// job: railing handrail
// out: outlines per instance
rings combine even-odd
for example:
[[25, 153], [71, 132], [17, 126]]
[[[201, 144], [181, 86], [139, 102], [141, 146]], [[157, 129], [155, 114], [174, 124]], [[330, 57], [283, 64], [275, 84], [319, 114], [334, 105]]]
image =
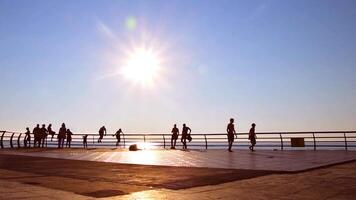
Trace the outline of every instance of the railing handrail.
[[[280, 147], [282, 151], [286, 146], [288, 147], [287, 139], [290, 139], [294, 137], [299, 137], [304, 138], [306, 142], [311, 142], [315, 151], [318, 147], [322, 147], [324, 142], [342, 142], [336, 139], [343, 139], [345, 151], [352, 147], [356, 147], [354, 144], [356, 141], [351, 139], [356, 138], [356, 131], [349, 131], [297, 131], [261, 132], [256, 132], [257, 139], [263, 142], [270, 142], [269, 147]], [[172, 133], [122, 133], [123, 145], [125, 148], [126, 143], [139, 142], [145, 142], [157, 143], [157, 145], [166, 148], [166, 138], [170, 140]], [[227, 133], [192, 133], [192, 136], [195, 137], [194, 142], [192, 142], [192, 146], [205, 146], [206, 150], [210, 146], [219, 146], [226, 138]], [[17, 147], [20, 147], [21, 134], [24, 141], [26, 135], [20, 132], [6, 131], [0, 131], [0, 147], [4, 149], [4, 141], [9, 141], [10, 147], [14, 149], [13, 138], [16, 134], [17, 138]], [[86, 135], [91, 136], [93, 146], [103, 146], [95, 142], [95, 139], [100, 135], [97, 133], [76, 133], [72, 136], [73, 142], [79, 142], [80, 137]], [[249, 133], [245, 132], [237, 132], [238, 138], [239, 139], [245, 142]], [[109, 143], [115, 140], [113, 134], [107, 132], [105, 139]], [[279, 146], [274, 144], [274, 142], [280, 142]], [[334, 147], [339, 147], [339, 144], [333, 144]], [[322, 139], [329, 139], [335, 139], [328, 141]], [[311, 146], [306, 143], [306, 147]], [[237, 145], [241, 145], [241, 143], [237, 143]], [[219, 136], [224, 136], [226, 137], [217, 137]], [[52, 146], [54, 142], [51, 142]], [[46, 144], [47, 146], [47, 139]]]
[[[263, 132], [256, 132], [256, 134], [261, 135], [266, 135], [281, 134], [285, 135], [292, 134], [331, 134], [340, 133], [338, 134], [349, 133], [356, 133], [356, 131], [352, 131], [348, 130], [346, 131], [283, 131]], [[169, 135], [173, 135], [170, 133], [146, 133], [126, 132], [125, 135], [136, 136], [145, 136], [143, 135], [150, 136], [156, 136]], [[210, 133], [190, 133], [193, 135], [199, 136], [210, 135], [225, 135], [228, 133], [217, 133], [214, 132]], [[100, 134], [95, 132], [79, 133], [75, 133], [74, 131], [74, 135], [82, 135], [80, 136], [89, 135], [98, 135]], [[0, 131], [0, 132], [13, 133], [18, 134], [23, 133], [25, 132], [9, 131]], [[247, 135], [250, 133], [246, 132], [237, 132], [237, 135]], [[111, 136], [111, 134], [107, 132], [107, 136]]]

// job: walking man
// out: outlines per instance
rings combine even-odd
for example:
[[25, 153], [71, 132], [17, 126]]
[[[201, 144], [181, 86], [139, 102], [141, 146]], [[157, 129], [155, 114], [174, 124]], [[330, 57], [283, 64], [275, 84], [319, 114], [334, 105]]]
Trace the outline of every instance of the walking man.
[[24, 144], [26, 148], [28, 144], [30, 148], [31, 145], [31, 137], [30, 133], [31, 135], [30, 130], [28, 127], [26, 129], [24, 143]]
[[69, 130], [71, 129], [67, 129], [66, 136], [66, 147], [69, 147], [70, 149], [71, 145], [72, 137], [73, 133]]
[[231, 117], [230, 122], [227, 126], [227, 130], [228, 144], [229, 146], [228, 151], [231, 152], [232, 152], [232, 143], [233, 145], [235, 134], [236, 136], [237, 137], [234, 125], [234, 119], [232, 118]]
[[87, 134], [83, 136], [83, 145], [86, 150], [87, 146], [88, 148], [87, 141], [88, 134]]
[[254, 147], [256, 144], [256, 137], [255, 128], [256, 124], [254, 123], [253, 122], [251, 126], [252, 126], [249, 132], [249, 138], [251, 145], [249, 148], [251, 151], [254, 151]]

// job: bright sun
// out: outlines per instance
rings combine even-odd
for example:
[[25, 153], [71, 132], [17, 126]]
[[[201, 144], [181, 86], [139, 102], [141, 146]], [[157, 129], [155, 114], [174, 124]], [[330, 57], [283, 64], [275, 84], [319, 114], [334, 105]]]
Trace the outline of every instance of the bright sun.
[[134, 51], [129, 57], [127, 63], [122, 69], [121, 73], [129, 80], [135, 82], [133, 83], [138, 83], [144, 86], [148, 86], [152, 85], [154, 80], [157, 78], [159, 70], [160, 70], [160, 61], [155, 53], [150, 50], [143, 48], [139, 48]]

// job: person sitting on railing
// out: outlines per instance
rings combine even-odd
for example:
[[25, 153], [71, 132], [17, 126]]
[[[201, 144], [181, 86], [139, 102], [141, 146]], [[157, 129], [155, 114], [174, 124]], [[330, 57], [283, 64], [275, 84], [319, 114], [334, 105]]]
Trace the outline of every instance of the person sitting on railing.
[[62, 123], [62, 125], [60, 129], [59, 130], [57, 138], [58, 138], [58, 148], [63, 148], [64, 144], [64, 141], [66, 137], [66, 133], [67, 131], [66, 127], [64, 123]]
[[116, 148], [118, 146], [121, 140], [121, 135], [119, 134], [123, 134], [122, 130], [120, 129], [112, 136], [116, 136], [117, 141], [116, 144]]
[[253, 122], [251, 126], [252, 126], [249, 132], [249, 138], [251, 145], [250, 147], [249, 145], [249, 149], [252, 151], [254, 151], [254, 147], [256, 144], [256, 139], [255, 128], [256, 124], [254, 123]]
[[87, 140], [88, 134], [87, 134], [83, 136], [83, 145], [86, 150], [87, 147]]
[[26, 148], [28, 144], [30, 148], [31, 145], [31, 137], [30, 133], [31, 135], [30, 130], [28, 126], [26, 129], [24, 141], [24, 145]]
[[171, 134], [172, 132], [171, 141], [171, 149], [175, 149], [177, 138], [178, 140], [179, 134], [179, 130], [176, 126], [176, 124], [174, 124], [174, 127], [172, 129]]
[[45, 142], [45, 138], [46, 140], [48, 133], [47, 135], [47, 130], [45, 124], [43, 124], [41, 129], [40, 130], [40, 144], [42, 147], [43, 149]]
[[55, 133], [52, 129], [52, 124], [49, 124], [47, 128], [48, 134], [51, 135], [51, 141], [53, 141], [53, 136], [54, 138]]
[[67, 138], [66, 136], [66, 147], [70, 146], [69, 147], [70, 149], [71, 145], [72, 137], [73, 133], [69, 130], [71, 129], [67, 129], [66, 134]]
[[233, 145], [235, 134], [236, 136], [237, 137], [234, 125], [234, 119], [232, 118], [231, 117], [230, 122], [227, 126], [227, 130], [228, 144], [229, 148], [228, 149], [229, 152], [232, 152], [232, 143]]
[[187, 124], [183, 124], [182, 133], [181, 141], [183, 144], [183, 149], [185, 149], [186, 151], [187, 147], [186, 140], [187, 140], [189, 136], [187, 135], [190, 135], [191, 131], [191, 130], [190, 128], [185, 125]]
[[40, 146], [41, 139], [40, 136], [40, 128], [38, 123], [34, 129], [33, 128], [34, 140], [34, 147], [36, 147], [37, 143], [39, 148]]
[[102, 143], [102, 140], [105, 133], [105, 137], [106, 135], [106, 130], [105, 126], [102, 126], [99, 130], [99, 136], [98, 143]]

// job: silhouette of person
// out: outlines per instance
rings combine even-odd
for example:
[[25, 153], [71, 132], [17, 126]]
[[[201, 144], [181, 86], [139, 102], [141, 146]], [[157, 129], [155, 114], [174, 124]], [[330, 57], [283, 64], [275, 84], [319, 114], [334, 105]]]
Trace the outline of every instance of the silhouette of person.
[[52, 124], [49, 124], [47, 128], [48, 134], [51, 135], [51, 141], [53, 141], [53, 136], [54, 138], [55, 133], [52, 129]]
[[61, 128], [60, 128], [57, 136], [58, 140], [58, 148], [63, 148], [64, 144], [64, 139], [65, 141], [67, 129], [66, 128], [65, 123], [62, 123]]
[[105, 126], [102, 126], [99, 130], [99, 136], [98, 143], [102, 143], [102, 140], [105, 133], [105, 137], [106, 135], [106, 130]]
[[251, 128], [249, 132], [249, 138], [251, 145], [250, 147], [249, 145], [249, 149], [252, 151], [254, 151], [254, 147], [256, 144], [256, 135], [255, 130], [256, 124], [254, 123], [252, 123]]
[[120, 129], [112, 136], [116, 136], [117, 141], [116, 144], [116, 148], [118, 146], [121, 140], [121, 135], [119, 134], [123, 134], [122, 130]]
[[178, 140], [179, 134], [179, 130], [176, 126], [176, 124], [174, 124], [174, 127], [172, 129], [171, 134], [172, 132], [171, 141], [171, 149], [175, 149], [177, 138]]
[[40, 143], [43, 149], [45, 141], [45, 140], [47, 136], [47, 130], [45, 124], [43, 124], [41, 129], [40, 130]]
[[84, 148], [87, 148], [87, 139], [88, 135], [87, 134], [83, 136], [83, 144]]
[[228, 151], [231, 152], [232, 152], [231, 147], [232, 149], [232, 145], [234, 141], [234, 136], [236, 135], [237, 138], [236, 132], [234, 126], [234, 119], [232, 118], [231, 117], [230, 122], [227, 126], [227, 130], [228, 144], [229, 146]]
[[40, 140], [41, 142], [40, 135], [40, 128], [38, 123], [34, 129], [33, 128], [34, 140], [34, 146], [35, 148], [38, 144], [38, 147], [40, 147]]
[[186, 139], [187, 141], [189, 134], [190, 136], [191, 130], [190, 128], [185, 125], [187, 124], [183, 124], [182, 133], [181, 141], [183, 144], [183, 149], [184, 149], [186, 150], [187, 148]]
[[28, 126], [26, 129], [24, 142], [24, 146], [27, 147], [28, 144], [30, 148], [31, 145], [31, 137], [30, 133], [31, 135], [30, 130]]
[[66, 134], [67, 138], [66, 136], [66, 147], [70, 146], [69, 147], [70, 149], [71, 145], [72, 137], [73, 133], [69, 130], [71, 129], [67, 129]]

